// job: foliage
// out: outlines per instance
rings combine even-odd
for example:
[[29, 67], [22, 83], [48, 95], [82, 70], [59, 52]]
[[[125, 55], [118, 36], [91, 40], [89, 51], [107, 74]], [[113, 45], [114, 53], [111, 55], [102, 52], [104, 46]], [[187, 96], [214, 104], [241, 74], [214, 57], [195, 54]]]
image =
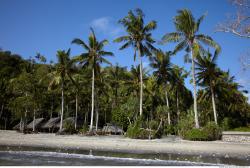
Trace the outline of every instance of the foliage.
[[79, 131], [80, 133], [85, 134], [88, 132], [88, 128], [89, 129], [87, 124], [85, 122], [83, 126]]
[[246, 132], [250, 132], [250, 127], [240, 127], [232, 129], [232, 131], [237, 131]]
[[75, 126], [74, 127], [74, 122], [71, 120], [66, 120], [63, 124], [64, 132], [70, 134], [76, 133]]
[[222, 130], [226, 131], [231, 129], [232, 127], [232, 119], [227, 117], [226, 117], [222, 120], [221, 125]]
[[192, 129], [187, 131], [184, 136], [184, 139], [195, 141], [204, 141], [208, 140], [208, 135], [201, 129], [194, 128]]
[[187, 132], [192, 129], [194, 125], [193, 114], [190, 113], [188, 114], [187, 115], [182, 117], [178, 124], [179, 135], [182, 137], [185, 137], [186, 132]]
[[208, 122], [206, 126], [202, 129], [206, 134], [207, 136], [207, 140], [217, 140], [221, 139], [222, 132], [221, 129], [216, 123], [212, 122]]
[[177, 135], [178, 129], [177, 131], [177, 127], [172, 125], [165, 125], [164, 130], [164, 134], [167, 135]]

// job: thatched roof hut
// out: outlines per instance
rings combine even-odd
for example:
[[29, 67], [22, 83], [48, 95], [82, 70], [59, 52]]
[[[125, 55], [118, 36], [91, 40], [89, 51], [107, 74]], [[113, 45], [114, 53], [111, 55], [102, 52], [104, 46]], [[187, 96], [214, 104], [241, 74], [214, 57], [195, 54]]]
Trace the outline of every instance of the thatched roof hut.
[[116, 134], [123, 134], [124, 133], [123, 129], [117, 126], [118, 125], [115, 125], [108, 123], [103, 127], [102, 131], [105, 133]]
[[[69, 117], [63, 120], [63, 124], [66, 122], [70, 122], [74, 124], [75, 122], [75, 117]], [[81, 128], [83, 124], [82, 120], [79, 120], [79, 117], [77, 120], [77, 128]], [[60, 121], [57, 125], [57, 127], [60, 127]]]
[[60, 123], [60, 117], [55, 117], [57, 118], [52, 118], [50, 119], [40, 127], [43, 129], [47, 129], [58, 128], [60, 127], [57, 127], [57, 124]]
[[33, 129], [33, 122], [35, 125], [35, 129], [37, 129], [41, 128], [42, 124], [46, 121], [45, 120], [44, 118], [38, 118], [34, 120], [27, 125], [27, 129]]
[[[12, 128], [13, 130], [20, 130], [20, 122]], [[23, 124], [25, 124], [23, 123]], [[26, 125], [27, 126], [27, 124]], [[25, 127], [25, 126], [23, 125]]]

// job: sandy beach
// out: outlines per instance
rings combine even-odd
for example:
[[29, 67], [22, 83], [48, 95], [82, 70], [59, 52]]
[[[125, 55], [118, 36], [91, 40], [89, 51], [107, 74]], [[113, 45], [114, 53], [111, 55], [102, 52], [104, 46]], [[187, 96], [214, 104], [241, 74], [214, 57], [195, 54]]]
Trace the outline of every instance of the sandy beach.
[[250, 143], [237, 143], [218, 141], [205, 142], [197, 141], [196, 142], [183, 140], [179, 138], [173, 137], [168, 137], [160, 139], [150, 140], [139, 140], [131, 139], [121, 136], [94, 136], [88, 137], [80, 135], [59, 135], [43, 133], [35, 134], [25, 134], [19, 133], [15, 131], [6, 131], [0, 130], [0, 145], [5, 146], [19, 146], [42, 147], [54, 148], [75, 149], [87, 150], [110, 151], [120, 152], [137, 153], [162, 153], [185, 154], [197, 154], [229, 157], [233, 157], [250, 158]]

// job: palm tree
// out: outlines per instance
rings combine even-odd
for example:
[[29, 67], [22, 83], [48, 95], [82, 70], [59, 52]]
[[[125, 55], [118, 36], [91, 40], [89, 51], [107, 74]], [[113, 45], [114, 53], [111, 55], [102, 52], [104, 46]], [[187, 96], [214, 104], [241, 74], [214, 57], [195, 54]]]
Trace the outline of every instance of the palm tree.
[[89, 131], [92, 132], [93, 125], [94, 109], [94, 96], [95, 80], [95, 76], [99, 71], [100, 73], [100, 64], [103, 63], [111, 64], [109, 61], [104, 58], [104, 56], [113, 56], [113, 54], [112, 52], [108, 52], [103, 50], [104, 46], [109, 42], [106, 39], [99, 42], [97, 40], [93, 29], [91, 27], [91, 33], [89, 37], [88, 45], [83, 41], [82, 40], [77, 38], [72, 41], [72, 43], [82, 46], [87, 51], [86, 53], [82, 53], [80, 56], [76, 56], [74, 59], [80, 62], [80, 64], [83, 64], [83, 67], [90, 67], [92, 70], [92, 100], [91, 117], [91, 121]]
[[120, 46], [120, 50], [122, 50], [131, 46], [134, 50], [134, 60], [136, 59], [137, 51], [140, 64], [140, 114], [141, 116], [143, 112], [142, 108], [143, 96], [143, 76], [142, 72], [143, 68], [142, 61], [141, 57], [145, 55], [148, 56], [152, 55], [151, 51], [156, 49], [151, 44], [155, 42], [152, 38], [151, 31], [155, 29], [156, 27], [156, 22], [151, 20], [148, 24], [144, 25], [144, 15], [141, 9], [135, 9], [136, 15], [131, 11], [129, 11], [127, 16], [120, 20], [119, 21], [126, 29], [128, 35], [120, 37], [114, 40], [116, 42], [125, 42], [125, 43], [121, 48]]
[[58, 85], [61, 84], [61, 116], [60, 127], [60, 131], [62, 131], [63, 122], [64, 108], [64, 93], [66, 78], [68, 77], [74, 84], [74, 81], [71, 76], [74, 70], [73, 67], [74, 63], [70, 58], [70, 49], [68, 49], [67, 52], [61, 50], [57, 51], [57, 53], [58, 63], [55, 65], [56, 69], [47, 75], [52, 78], [52, 79], [49, 84], [49, 89], [51, 89], [54, 85]]
[[158, 83], [162, 83], [164, 84], [165, 92], [165, 97], [167, 106], [168, 122], [169, 126], [171, 124], [170, 115], [169, 98], [167, 88], [168, 83], [171, 81], [171, 77], [172, 65], [170, 61], [170, 58], [171, 52], [167, 52], [165, 53], [161, 50], [159, 48], [159, 50], [155, 52], [155, 57], [152, 57], [151, 60], [150, 66], [155, 69], [157, 69], [153, 72], [157, 79]]
[[200, 56], [202, 55], [197, 55], [197, 61], [195, 61], [196, 69], [198, 72], [196, 75], [198, 84], [204, 87], [208, 87], [209, 90], [211, 94], [212, 100], [212, 104], [214, 115], [214, 120], [216, 124], [218, 124], [217, 119], [217, 115], [215, 99], [215, 88], [218, 80], [221, 74], [217, 67], [216, 62], [218, 55], [214, 55], [212, 58], [211, 52], [210, 54], [209, 51], [205, 53], [207, 55]]
[[215, 48], [215, 54], [217, 55], [220, 51], [220, 46], [209, 36], [207, 36], [203, 34], [198, 34], [200, 24], [203, 20], [205, 16], [205, 15], [202, 16], [196, 21], [190, 11], [186, 9], [183, 9], [178, 11], [178, 15], [174, 17], [174, 22], [176, 30], [176, 32], [168, 33], [162, 37], [162, 43], [173, 42], [178, 42], [173, 52], [173, 54], [175, 54], [179, 51], [185, 49], [189, 54], [190, 52], [192, 63], [192, 72], [193, 90], [194, 102], [195, 124], [195, 128], [199, 128], [198, 114], [197, 109], [197, 95], [196, 90], [195, 69], [195, 65], [194, 61], [199, 50], [204, 50], [201, 44], [205, 44], [211, 47]]
[[182, 69], [184, 68], [181, 68], [176, 65], [174, 65], [172, 69], [172, 82], [174, 83], [172, 87], [172, 88], [175, 92], [176, 100], [177, 119], [178, 123], [179, 122], [180, 116], [180, 99], [182, 96], [182, 98], [188, 94], [188, 90], [185, 86], [185, 79], [188, 75], [189, 74]]

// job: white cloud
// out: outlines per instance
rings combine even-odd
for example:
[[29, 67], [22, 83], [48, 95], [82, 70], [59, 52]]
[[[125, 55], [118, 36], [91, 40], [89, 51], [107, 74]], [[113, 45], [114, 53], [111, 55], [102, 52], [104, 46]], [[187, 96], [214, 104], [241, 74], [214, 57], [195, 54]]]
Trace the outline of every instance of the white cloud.
[[114, 21], [113, 20], [111, 17], [102, 17], [94, 20], [90, 23], [91, 27], [92, 27], [96, 30], [106, 35], [112, 36], [112, 37], [120, 35], [121, 32], [122, 34], [123, 29]]

